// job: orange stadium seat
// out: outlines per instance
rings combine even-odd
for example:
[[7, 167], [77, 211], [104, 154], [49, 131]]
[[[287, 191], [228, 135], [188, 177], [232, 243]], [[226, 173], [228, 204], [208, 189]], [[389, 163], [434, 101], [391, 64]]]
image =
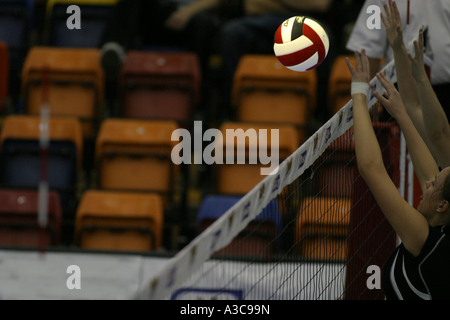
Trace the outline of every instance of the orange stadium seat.
[[[267, 149], [270, 155], [271, 148], [277, 147], [279, 154], [279, 164], [300, 146], [297, 130], [292, 125], [277, 125], [235, 122], [226, 122], [221, 125], [220, 129], [223, 140], [215, 141], [223, 145], [224, 164], [216, 164], [217, 182], [217, 190], [219, 194], [236, 195], [243, 195], [249, 191], [265, 177], [260, 171], [261, 167], [269, 167], [270, 164], [264, 165], [259, 162], [256, 164], [251, 164], [249, 160], [250, 152], [260, 160], [256, 153], [262, 147], [266, 147], [266, 142], [256, 141], [250, 141], [246, 138], [245, 146], [239, 145], [239, 140], [237, 143], [226, 138], [226, 130], [232, 130], [237, 133], [237, 130], [242, 129], [244, 133], [252, 133], [247, 130], [253, 130], [257, 133], [262, 129], [267, 129]], [[234, 147], [235, 148], [245, 147], [245, 164], [238, 164], [236, 157], [237, 152], [234, 152], [235, 158], [233, 164], [225, 164], [225, 158], [229, 149]], [[279, 142], [278, 146], [272, 146], [271, 141], [271, 133], [273, 129], [279, 129]]]
[[327, 197], [313, 197], [315, 198], [305, 197], [301, 204], [297, 220], [297, 228], [296, 239], [299, 253], [302, 257], [310, 259], [327, 260], [343, 260], [346, 258], [347, 244], [347, 239], [349, 227], [351, 204], [351, 198]]
[[84, 137], [91, 137], [95, 134], [98, 122], [100, 118], [104, 92], [103, 85], [103, 71], [100, 64], [100, 54], [98, 49], [90, 48], [66, 48], [44, 47], [33, 47], [29, 52], [24, 63], [22, 75], [22, 93], [25, 104], [26, 114], [39, 114], [44, 100], [48, 100], [51, 115], [66, 116], [76, 116], [82, 121]]
[[201, 72], [196, 54], [185, 52], [169, 52], [135, 51], [128, 51], [119, 76], [119, 85], [121, 93], [122, 105], [121, 115], [127, 118], [140, 118], [153, 119], [174, 120], [182, 124], [190, 121], [193, 110], [200, 100]]
[[330, 196], [351, 197], [354, 189], [353, 185], [355, 181], [357, 174], [353, 135], [352, 127], [341, 136], [338, 138], [325, 150], [319, 163], [321, 163], [320, 167], [316, 170], [315, 175], [317, 183], [317, 191], [322, 196]]
[[171, 121], [155, 120], [111, 119], [103, 120], [96, 142], [96, 165], [98, 169], [98, 187], [102, 189], [137, 191], [148, 191], [160, 193], [168, 200], [173, 192], [176, 168], [171, 159], [171, 152], [174, 144], [171, 140], [171, 136], [174, 130], [178, 128], [177, 122]]
[[40, 241], [40, 228], [38, 224], [38, 190], [20, 190], [0, 189], [0, 246], [25, 247], [38, 247], [39, 245], [52, 246], [60, 245], [62, 221], [62, 215], [59, 194], [51, 190], [48, 194], [48, 222], [45, 233]]
[[329, 78], [328, 95], [329, 107], [330, 113], [334, 114], [342, 108], [347, 102], [351, 100], [351, 75], [346, 63], [345, 58], [348, 57], [354, 66], [355, 60], [353, 55], [341, 55], [336, 57], [332, 65]]
[[83, 249], [133, 251], [147, 251], [159, 249], [162, 245], [163, 213], [163, 206], [161, 197], [157, 194], [145, 193], [133, 193], [112, 191], [96, 190], [87, 190], [83, 194], [76, 213], [75, 232], [76, 244]]
[[313, 114], [316, 104], [317, 76], [315, 69], [304, 72], [294, 72], [284, 67], [274, 55], [244, 55], [240, 61], [234, 77], [232, 93], [232, 103], [237, 109], [237, 116], [239, 121], [266, 123], [283, 123], [292, 124], [299, 127], [300, 139], [303, 141], [304, 129], [307, 128]]

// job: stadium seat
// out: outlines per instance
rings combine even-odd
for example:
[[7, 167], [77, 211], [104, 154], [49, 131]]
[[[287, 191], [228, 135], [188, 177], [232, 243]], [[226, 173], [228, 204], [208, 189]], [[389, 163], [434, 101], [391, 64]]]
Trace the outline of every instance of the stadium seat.
[[[117, 0], [47, 0], [45, 19], [45, 41], [46, 45], [58, 47], [89, 48], [96, 48], [100, 47], [100, 43], [104, 28], [111, 11]], [[69, 5], [77, 5], [80, 9], [81, 14], [80, 29], [69, 29], [66, 24], [70, 14], [66, 12]]]
[[38, 223], [38, 190], [22, 190], [0, 189], [0, 246], [21, 247], [38, 247], [39, 245], [50, 246], [56, 246], [60, 245], [62, 218], [62, 214], [59, 195], [54, 191], [50, 191], [48, 195], [48, 223], [44, 237], [40, 239], [40, 229]]
[[238, 120], [248, 122], [293, 124], [299, 128], [300, 138], [303, 141], [305, 130], [308, 126], [313, 115], [316, 103], [317, 78], [316, 69], [304, 72], [294, 72], [284, 67], [274, 55], [244, 55], [240, 61], [234, 77], [232, 93], [232, 103], [236, 107]]
[[[11, 115], [6, 117], [3, 124], [0, 137], [1, 159], [1, 184], [3, 188], [36, 188], [39, 184], [41, 172], [41, 151], [39, 143], [41, 118], [37, 116], [29, 116]], [[83, 150], [81, 126], [77, 118], [62, 118], [52, 117], [49, 121], [49, 136], [50, 140], [48, 158], [48, 182], [50, 189], [58, 191], [63, 209], [73, 206], [75, 201], [77, 176], [82, 164], [82, 154]]]
[[110, 119], [103, 120], [96, 142], [96, 165], [98, 173], [98, 187], [102, 189], [157, 192], [163, 195], [165, 200], [170, 200], [174, 187], [176, 168], [171, 159], [171, 152], [174, 144], [171, 140], [171, 135], [178, 127], [175, 121], [120, 119]]
[[77, 116], [83, 124], [83, 137], [90, 138], [95, 134], [100, 117], [104, 94], [103, 83], [103, 71], [100, 64], [100, 54], [98, 49], [72, 48], [36, 47], [31, 48], [25, 60], [22, 75], [22, 94], [25, 105], [26, 113], [34, 115], [39, 114], [44, 100], [48, 100], [51, 116]]
[[192, 112], [200, 100], [201, 73], [197, 56], [193, 53], [183, 52], [142, 51], [132, 50], [127, 53], [119, 77], [119, 86], [121, 94], [122, 108], [119, 112], [122, 117], [130, 118], [174, 120], [183, 125], [191, 120]]
[[322, 164], [317, 169], [315, 173], [317, 184], [316, 192], [322, 196], [329, 196], [334, 197], [338, 196], [343, 197], [351, 197], [354, 187], [353, 187], [357, 174], [355, 154], [354, 149], [353, 131], [351, 127], [340, 137], [335, 140], [325, 151], [318, 162]]
[[297, 225], [296, 242], [299, 254], [305, 259], [337, 261], [346, 259], [347, 241], [350, 220], [351, 202], [351, 198], [325, 197], [305, 197], [301, 204], [297, 219]]
[[[241, 257], [255, 257], [268, 259], [277, 250], [275, 238], [280, 229], [281, 223], [281, 218], [278, 210], [272, 211], [263, 210], [263, 212], [250, 222], [247, 226], [238, 236], [234, 238], [230, 244], [216, 252], [214, 256]], [[204, 197], [200, 206], [196, 220], [197, 232], [200, 233], [217, 220], [229, 209], [242, 198], [238, 196], [208, 195]], [[273, 200], [267, 207], [272, 208], [277, 203]]]
[[[251, 134], [252, 130], [257, 133], [263, 129], [267, 129], [267, 152], [273, 148], [278, 147], [279, 157], [278, 161], [280, 163], [297, 149], [300, 145], [298, 137], [298, 133], [294, 126], [286, 125], [275, 125], [239, 122], [226, 122], [221, 125], [220, 129], [223, 139], [216, 140], [216, 143], [223, 146], [224, 163], [215, 165], [217, 177], [217, 193], [225, 195], [243, 195], [249, 191], [265, 177], [260, 170], [262, 167], [266, 168], [270, 167], [270, 164], [264, 165], [260, 163], [258, 153], [261, 147], [266, 146], [266, 142], [252, 141], [247, 138], [245, 145], [245, 164], [238, 164], [236, 157], [237, 152], [234, 152], [235, 158], [232, 164], [225, 164], [225, 155], [232, 150], [243, 147], [241, 142], [239, 146], [239, 140], [236, 142], [226, 138], [227, 129], [238, 134], [237, 130], [242, 129], [244, 133]], [[279, 137], [278, 138], [279, 142], [278, 146], [272, 146], [271, 141], [271, 134], [272, 130], [278, 130]], [[258, 163], [254, 164], [250, 163], [250, 155], [255, 155], [259, 159]], [[248, 153], [251, 149], [252, 154]]]
[[35, 12], [35, 0], [2, 0], [0, 3], [0, 41], [6, 42], [10, 52], [11, 66], [15, 71], [19, 71], [31, 42], [31, 34], [34, 28]]
[[9, 79], [9, 52], [8, 47], [6, 43], [0, 40], [0, 70], [2, 70], [0, 73], [0, 112], [2, 112], [6, 105], [6, 101], [8, 97], [9, 91], [8, 93]]
[[340, 110], [347, 102], [351, 100], [351, 75], [345, 60], [347, 56], [352, 64], [355, 65], [355, 60], [353, 55], [340, 55], [335, 58], [332, 65], [329, 78], [328, 95], [329, 110], [333, 114]]
[[76, 213], [75, 234], [76, 244], [83, 249], [123, 251], [147, 251], [159, 249], [162, 245], [163, 211], [162, 199], [159, 195], [148, 193], [133, 193], [112, 191], [96, 190], [87, 190], [83, 194]]

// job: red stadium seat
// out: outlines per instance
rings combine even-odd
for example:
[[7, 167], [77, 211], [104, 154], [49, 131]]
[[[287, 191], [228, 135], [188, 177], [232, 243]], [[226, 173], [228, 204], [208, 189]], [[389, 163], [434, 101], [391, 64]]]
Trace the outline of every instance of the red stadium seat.
[[128, 52], [119, 76], [119, 85], [122, 97], [122, 109], [120, 114], [127, 118], [173, 120], [183, 125], [190, 121], [193, 109], [200, 102], [200, 68], [196, 54], [184, 52], [169, 52], [133, 51]]
[[52, 246], [60, 246], [62, 222], [62, 215], [59, 195], [51, 190], [48, 195], [48, 223], [43, 238], [40, 239], [41, 235], [38, 223], [38, 190], [20, 190], [0, 189], [0, 246], [25, 247], [38, 247], [39, 245]]

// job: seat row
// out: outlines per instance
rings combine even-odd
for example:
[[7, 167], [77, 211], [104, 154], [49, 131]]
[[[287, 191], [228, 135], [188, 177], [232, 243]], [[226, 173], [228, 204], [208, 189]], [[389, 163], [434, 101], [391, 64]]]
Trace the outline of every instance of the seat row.
[[[132, 50], [128, 52], [119, 76], [117, 87], [120, 102], [118, 110], [104, 110], [105, 104], [104, 76], [100, 61], [100, 50], [93, 48], [60, 48], [35, 46], [30, 49], [23, 65], [21, 76], [21, 104], [19, 112], [30, 114], [38, 114], [44, 101], [49, 103], [52, 115], [76, 115], [83, 123], [84, 136], [90, 137], [96, 133], [97, 125], [107, 111], [114, 116], [129, 118], [154, 119], [168, 119], [177, 121], [182, 125], [190, 124], [194, 110], [201, 100], [201, 75], [196, 55], [188, 52], [157, 52]], [[273, 55], [247, 55], [241, 58], [233, 83], [232, 103], [237, 112], [236, 121], [291, 124], [298, 127], [300, 140], [304, 140], [312, 123], [314, 111], [316, 107], [317, 77], [315, 69], [305, 72], [293, 72], [283, 67]], [[334, 114], [349, 99], [350, 77], [343, 58], [338, 56], [330, 76], [329, 93], [330, 108]], [[4, 99], [7, 94], [6, 79], [2, 79], [0, 85], [4, 84], [0, 93]], [[7, 48], [3, 44], [0, 48], [0, 56], [7, 56]], [[7, 68], [7, 58], [1, 60]]]

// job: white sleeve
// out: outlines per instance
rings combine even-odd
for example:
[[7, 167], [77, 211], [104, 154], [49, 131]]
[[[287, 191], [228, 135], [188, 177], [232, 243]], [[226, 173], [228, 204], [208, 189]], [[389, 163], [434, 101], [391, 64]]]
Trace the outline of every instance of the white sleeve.
[[354, 26], [346, 45], [346, 49], [353, 51], [358, 51], [365, 49], [368, 57], [380, 59], [384, 57], [389, 47], [387, 40], [384, 26], [381, 20], [381, 18], [377, 17], [381, 25], [379, 29], [369, 29], [367, 22], [368, 18], [375, 14], [370, 11], [367, 14], [367, 8], [372, 5], [375, 5], [383, 11], [383, 5], [381, 0], [366, 0], [362, 7]]

